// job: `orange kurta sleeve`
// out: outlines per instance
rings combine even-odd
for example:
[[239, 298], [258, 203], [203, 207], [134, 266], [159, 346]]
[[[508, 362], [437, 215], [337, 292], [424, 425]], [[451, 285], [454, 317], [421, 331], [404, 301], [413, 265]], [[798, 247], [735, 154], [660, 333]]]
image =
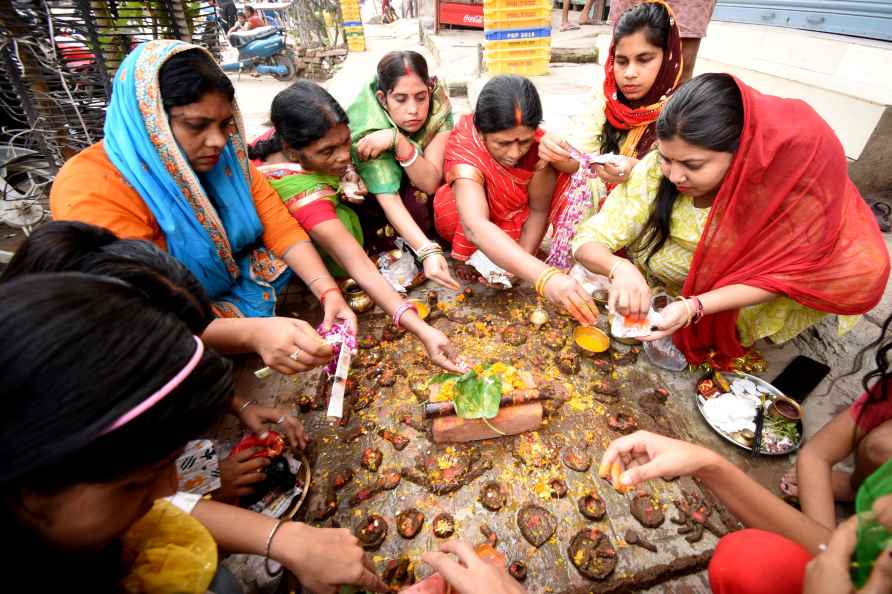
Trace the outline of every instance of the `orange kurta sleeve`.
[[153, 215], [138, 193], [123, 178], [108, 158], [101, 142], [89, 147], [70, 159], [62, 168], [54, 181], [50, 194], [51, 217], [56, 220], [75, 220], [107, 228], [119, 237], [150, 240], [161, 248], [166, 250], [166, 241]]
[[288, 211], [278, 194], [267, 181], [265, 177], [254, 165], [250, 163], [251, 183], [251, 190], [255, 206], [263, 227], [263, 233], [262, 237], [264, 245], [276, 255], [281, 258], [289, 248], [301, 241], [308, 241], [309, 237], [304, 230]]

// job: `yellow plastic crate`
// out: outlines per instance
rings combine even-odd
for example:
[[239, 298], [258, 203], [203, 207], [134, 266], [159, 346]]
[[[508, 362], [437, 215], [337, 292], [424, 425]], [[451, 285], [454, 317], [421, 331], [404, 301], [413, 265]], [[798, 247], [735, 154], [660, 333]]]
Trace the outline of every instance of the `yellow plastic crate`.
[[511, 40], [487, 41], [485, 44], [485, 50], [523, 50], [534, 51], [542, 49], [550, 49], [550, 37], [543, 38]]
[[[517, 23], [527, 22], [535, 22], [535, 26], [550, 26], [551, 14], [551, 9], [547, 6], [542, 7], [534, 7], [500, 8], [488, 10], [484, 10], [485, 29], [522, 28], [528, 26]], [[506, 23], [503, 25], [495, 23]]]
[[515, 61], [538, 62], [545, 62], [546, 64], [550, 62], [550, 49], [526, 50], [509, 50], [501, 49], [493, 50], [487, 49], [485, 52], [485, 59], [489, 61]]
[[545, 7], [550, 9], [551, 3], [547, 0], [484, 0], [484, 11], [491, 10], [497, 10], [507, 8], [538, 8]]
[[361, 16], [358, 11], [354, 12], [350, 12], [344, 11], [342, 14], [342, 21], [348, 22], [351, 21], [361, 21]]
[[344, 32], [347, 37], [358, 35], [360, 36], [364, 36], [364, 28], [361, 26], [348, 26], [344, 28]]
[[488, 72], [492, 74], [512, 74], [524, 76], [534, 76], [547, 74], [549, 67], [549, 61], [545, 60], [539, 60], [533, 61], [513, 58], [508, 58], [486, 59], [486, 67]]

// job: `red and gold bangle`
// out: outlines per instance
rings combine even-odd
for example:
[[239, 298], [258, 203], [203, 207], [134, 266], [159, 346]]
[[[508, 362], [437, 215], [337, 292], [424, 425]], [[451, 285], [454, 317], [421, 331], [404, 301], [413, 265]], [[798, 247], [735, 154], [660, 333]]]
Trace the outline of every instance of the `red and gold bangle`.
[[698, 296], [692, 296], [690, 299], [693, 301], [696, 307], [693, 317], [692, 323], [695, 324], [699, 323], [705, 314], [704, 306]]
[[319, 295], [319, 299], [320, 303], [324, 305], [324, 302], [326, 295], [332, 292], [336, 292], [340, 294], [340, 290], [336, 287], [329, 287], [331, 288], [325, 290]]
[[401, 319], [405, 313], [409, 310], [413, 310], [417, 315], [418, 313], [417, 307], [409, 301], [404, 301], [395, 311], [393, 315], [393, 323], [398, 329], [400, 326]]

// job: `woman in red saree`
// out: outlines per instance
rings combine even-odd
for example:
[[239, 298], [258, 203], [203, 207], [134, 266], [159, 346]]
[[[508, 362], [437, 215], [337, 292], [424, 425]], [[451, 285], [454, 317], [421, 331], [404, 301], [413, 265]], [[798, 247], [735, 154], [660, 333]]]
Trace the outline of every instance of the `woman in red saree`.
[[[651, 295], [646, 275], [680, 297], [661, 312], [663, 320], [646, 340], [670, 335], [692, 365], [707, 361], [726, 367], [758, 338], [782, 343], [830, 314], [838, 314], [843, 331], [845, 318], [870, 311], [881, 299], [890, 271], [888, 251], [873, 215], [849, 177], [841, 144], [827, 123], [805, 102], [763, 95], [727, 74], [705, 74], [691, 80], [676, 92], [663, 110], [657, 124], [658, 150], [641, 161], [626, 183], [615, 188], [598, 214], [580, 224], [572, 246], [576, 259], [588, 269], [612, 277], [610, 304], [623, 315], [640, 316], [648, 311]], [[626, 247], [630, 260], [613, 255]]]
[[536, 285], [537, 292], [554, 303], [563, 307], [582, 323], [596, 323], [595, 306], [581, 285], [564, 273], [548, 266], [536, 256], [550, 220], [554, 176], [547, 167], [539, 166], [538, 142], [543, 133], [539, 128], [542, 118], [542, 109], [537, 91], [530, 81], [522, 77], [506, 75], [493, 78], [482, 89], [473, 115], [465, 116], [451, 134], [447, 144], [444, 165], [446, 184], [438, 190], [434, 202], [435, 225], [439, 234], [452, 244], [452, 257], [464, 263], [478, 250], [495, 264], [516, 277]]

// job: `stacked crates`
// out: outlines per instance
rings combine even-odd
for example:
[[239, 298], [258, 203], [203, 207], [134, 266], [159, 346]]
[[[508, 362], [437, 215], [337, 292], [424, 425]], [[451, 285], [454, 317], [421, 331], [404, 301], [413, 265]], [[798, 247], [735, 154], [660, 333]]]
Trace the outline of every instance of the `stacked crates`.
[[366, 50], [365, 38], [360, 13], [360, 9], [359, 0], [340, 0], [342, 18], [346, 41], [350, 51], [361, 52]]
[[514, 74], [528, 76], [547, 74], [550, 60], [551, 10], [551, 0], [484, 0], [484, 11], [485, 59], [487, 71], [492, 74]]

